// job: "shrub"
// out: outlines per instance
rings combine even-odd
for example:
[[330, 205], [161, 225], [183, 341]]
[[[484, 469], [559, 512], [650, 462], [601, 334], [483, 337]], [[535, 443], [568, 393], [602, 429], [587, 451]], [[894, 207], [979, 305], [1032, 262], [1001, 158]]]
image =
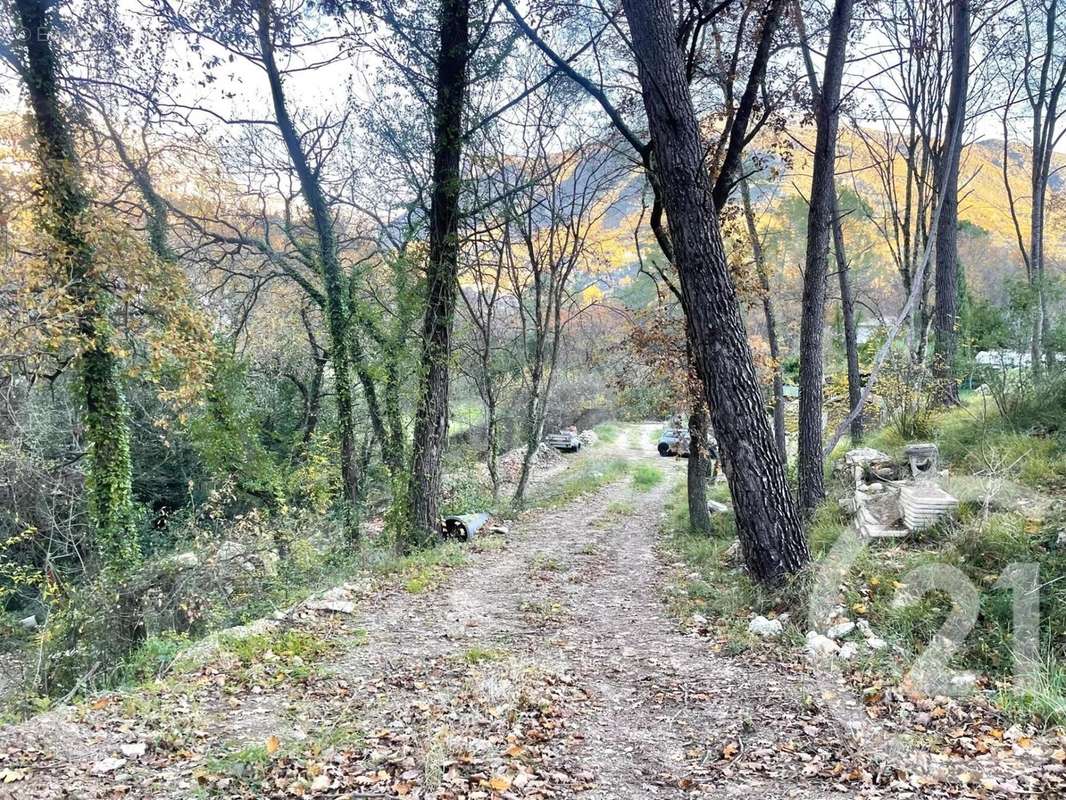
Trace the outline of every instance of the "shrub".
[[914, 364], [907, 354], [897, 354], [887, 361], [877, 385], [889, 423], [904, 441], [931, 438], [934, 431], [933, 421], [939, 407], [938, 402], [940, 386], [925, 366]]

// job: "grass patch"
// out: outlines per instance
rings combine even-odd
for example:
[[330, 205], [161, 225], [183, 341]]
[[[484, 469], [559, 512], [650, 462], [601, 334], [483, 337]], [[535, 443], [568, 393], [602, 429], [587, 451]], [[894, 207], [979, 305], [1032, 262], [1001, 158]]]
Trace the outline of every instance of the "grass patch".
[[212, 773], [231, 777], [255, 786], [264, 778], [271, 760], [271, 755], [265, 745], [251, 745], [209, 761], [207, 765], [207, 770]]
[[662, 470], [657, 467], [640, 463], [635, 469], [632, 476], [632, 483], [638, 490], [647, 491], [660, 483], [664, 477]]
[[480, 552], [498, 552], [506, 549], [506, 540], [504, 536], [499, 534], [494, 534], [476, 538], [473, 543], [473, 550]]
[[611, 515], [619, 517], [630, 516], [636, 513], [636, 507], [632, 502], [626, 501], [612, 501], [607, 507], [606, 512]]
[[617, 424], [613, 422], [606, 422], [598, 425], [593, 428], [600, 441], [609, 444], [616, 441], [621, 432], [621, 427]]
[[380, 560], [375, 561], [374, 570], [383, 575], [398, 577], [407, 592], [414, 594], [418, 594], [434, 589], [444, 581], [451, 570], [461, 566], [466, 562], [466, 555], [462, 547], [456, 542], [448, 542], [401, 556], [390, 551], [380, 553]]
[[582, 459], [565, 473], [560, 481], [554, 485], [543, 489], [527, 501], [526, 508], [555, 508], [566, 504], [581, 496], [598, 490], [630, 473], [631, 464], [623, 459]]
[[303, 630], [295, 629], [289, 629], [271, 634], [257, 634], [240, 637], [222, 637], [220, 644], [223, 649], [238, 659], [242, 667], [251, 667], [257, 663], [268, 662], [280, 666], [303, 666], [330, 651], [333, 646], [330, 642]]
[[562, 604], [554, 601], [546, 600], [544, 601], [524, 601], [520, 603], [519, 610], [526, 618], [532, 622], [541, 624], [558, 623], [564, 622], [569, 616], [569, 610]]
[[123, 675], [119, 685], [128, 686], [138, 685], [161, 679], [169, 670], [189, 643], [188, 635], [171, 632], [165, 632], [149, 638], [126, 659], [123, 665]]
[[745, 575], [738, 573], [730, 562], [729, 552], [735, 539], [735, 530], [731, 524], [718, 526], [711, 536], [692, 530], [688, 514], [687, 491], [685, 483], [680, 483], [670, 492], [666, 503], [665, 544], [670, 553], [684, 564], [686, 573], [668, 588], [667, 604], [670, 611], [677, 617], [686, 618], [698, 613], [713, 621], [728, 625], [745, 615], [755, 602], [755, 592], [752, 583]]
[[488, 662], [500, 661], [504, 656], [503, 652], [478, 646], [473, 646], [465, 651], [462, 655], [462, 660], [471, 665], [477, 665]]

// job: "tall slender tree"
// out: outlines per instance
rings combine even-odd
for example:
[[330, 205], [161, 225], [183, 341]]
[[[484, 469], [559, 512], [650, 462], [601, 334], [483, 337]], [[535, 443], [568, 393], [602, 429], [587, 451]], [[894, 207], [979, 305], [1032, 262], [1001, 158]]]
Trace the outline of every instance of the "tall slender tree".
[[[1047, 321], [1046, 258], [1045, 244], [1048, 190], [1054, 168], [1052, 162], [1054, 152], [1066, 137], [1066, 52], [1066, 8], [1061, 0], [1025, 0], [1020, 6], [1020, 18], [1015, 21], [1015, 31], [1006, 48], [1007, 91], [1002, 110], [1004, 152], [1002, 162], [1003, 178], [1019, 250], [1026, 268], [1032, 300], [1032, 316], [1030, 346], [1034, 377], [1041, 379]], [[1028, 219], [1023, 222], [1024, 204], [1010, 174], [1011, 157], [1009, 144], [1016, 130], [1016, 116], [1020, 116], [1022, 128], [1028, 127], [1030, 146], [1028, 173], [1029, 204]]]
[[782, 354], [778, 332], [777, 317], [772, 295], [762, 238], [759, 233], [748, 181], [745, 177], [740, 184], [743, 211], [755, 268], [762, 296], [762, 304], [769, 348], [769, 354], [774, 363], [772, 386], [774, 401], [773, 421], [775, 442], [783, 465], [788, 463]]
[[822, 417], [824, 405], [823, 353], [824, 317], [829, 242], [835, 205], [835, 169], [837, 134], [839, 126], [839, 107], [847, 41], [850, 29], [853, 0], [836, 0], [830, 20], [830, 31], [821, 90], [815, 99], [817, 132], [808, 218], [807, 245], [803, 289], [800, 345], [799, 441], [798, 456], [799, 502], [801, 512], [808, 517], [824, 498], [824, 461], [822, 453]]
[[[848, 382], [848, 408], [853, 409], [859, 405], [862, 387], [859, 363], [857, 324], [854, 294], [851, 282], [850, 264], [847, 258], [843, 230], [843, 223], [838, 194], [834, 187], [831, 212], [832, 220], [833, 250], [836, 263], [840, 298]], [[811, 53], [801, 4], [798, 0], [793, 5], [799, 44], [813, 102], [817, 104], [821, 89]], [[858, 413], [851, 422], [851, 438], [854, 445], [861, 442], [864, 435], [863, 417]]]
[[951, 59], [951, 79], [944, 141], [939, 155], [937, 174], [937, 191], [945, 196], [936, 225], [934, 332], [934, 356], [933, 371], [938, 380], [941, 401], [949, 406], [960, 403], [956, 365], [958, 313], [958, 246], [959, 172], [963, 137], [950, 134], [965, 122], [970, 64], [971, 17], [970, 0], [953, 0]]

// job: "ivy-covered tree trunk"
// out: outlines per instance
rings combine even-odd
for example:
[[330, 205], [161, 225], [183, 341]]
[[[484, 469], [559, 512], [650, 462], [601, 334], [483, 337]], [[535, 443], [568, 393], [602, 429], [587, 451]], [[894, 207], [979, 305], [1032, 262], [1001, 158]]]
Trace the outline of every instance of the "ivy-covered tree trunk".
[[84, 425], [88, 449], [87, 490], [88, 512], [95, 529], [96, 545], [108, 566], [127, 567], [139, 559], [139, 548], [134, 529], [128, 415], [120, 384], [119, 365], [111, 349], [111, 333], [106, 314], [108, 292], [87, 231], [90, 197], [84, 186], [71, 135], [58, 98], [56, 55], [51, 45], [52, 20], [45, 0], [18, 0], [14, 3], [23, 39], [25, 58], [21, 68], [30, 104], [40, 170], [44, 228], [56, 244], [49, 256], [62, 271], [77, 309], [77, 323], [83, 349], [77, 363], [80, 398], [84, 408]]
[[451, 355], [451, 332], [458, 292], [458, 237], [462, 134], [462, 113], [466, 88], [466, 75], [469, 40], [469, 0], [443, 0], [440, 9], [440, 44], [437, 60], [437, 96], [434, 111], [434, 139], [433, 178], [429, 232], [430, 236], [426, 288], [427, 298], [423, 326], [423, 344], [408, 496], [409, 510], [407, 549], [431, 543], [439, 534], [439, 499], [442, 455], [446, 444], [448, 423], [449, 363]]
[[800, 511], [808, 517], [825, 497], [824, 478], [824, 460], [822, 451], [824, 395], [823, 362], [824, 311], [827, 282], [829, 241], [835, 206], [835, 166], [840, 97], [846, 46], [851, 20], [852, 0], [836, 0], [829, 24], [829, 41], [821, 90], [815, 97], [817, 131], [808, 219], [806, 262], [803, 285], [800, 345], [800, 371], [798, 481]]
[[638, 64], [640, 81], [654, 148], [654, 169], [660, 182], [693, 356], [710, 408], [713, 427], [727, 461], [727, 471], [740, 541], [748, 569], [756, 580], [773, 583], [800, 569], [809, 559], [809, 550], [766, 416], [762, 396], [735, 289], [729, 273], [698, 125], [676, 40], [672, 3], [667, 0], [623, 0]]
[[360, 477], [361, 469], [355, 441], [354, 406], [352, 384], [353, 362], [351, 346], [348, 295], [339, 257], [333, 219], [316, 170], [310, 165], [301, 139], [288, 111], [281, 74], [276, 62], [273, 35], [273, 13], [270, 0], [259, 0], [256, 7], [258, 18], [257, 32], [262, 60], [269, 83], [275, 119], [290, 160], [298, 179], [303, 197], [309, 209], [315, 233], [317, 264], [324, 287], [323, 307], [329, 338], [329, 355], [333, 372], [340, 441], [340, 462], [349, 536], [354, 540], [358, 538], [354, 513], [361, 496]]

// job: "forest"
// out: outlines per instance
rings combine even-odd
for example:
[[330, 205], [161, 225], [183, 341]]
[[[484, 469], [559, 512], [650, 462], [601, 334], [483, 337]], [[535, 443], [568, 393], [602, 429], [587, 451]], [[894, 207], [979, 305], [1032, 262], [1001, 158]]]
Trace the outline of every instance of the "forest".
[[0, 797], [830, 797], [1053, 797], [1066, 790], [1066, 33], [1066, 4], [1050, 0], [0, 0]]

